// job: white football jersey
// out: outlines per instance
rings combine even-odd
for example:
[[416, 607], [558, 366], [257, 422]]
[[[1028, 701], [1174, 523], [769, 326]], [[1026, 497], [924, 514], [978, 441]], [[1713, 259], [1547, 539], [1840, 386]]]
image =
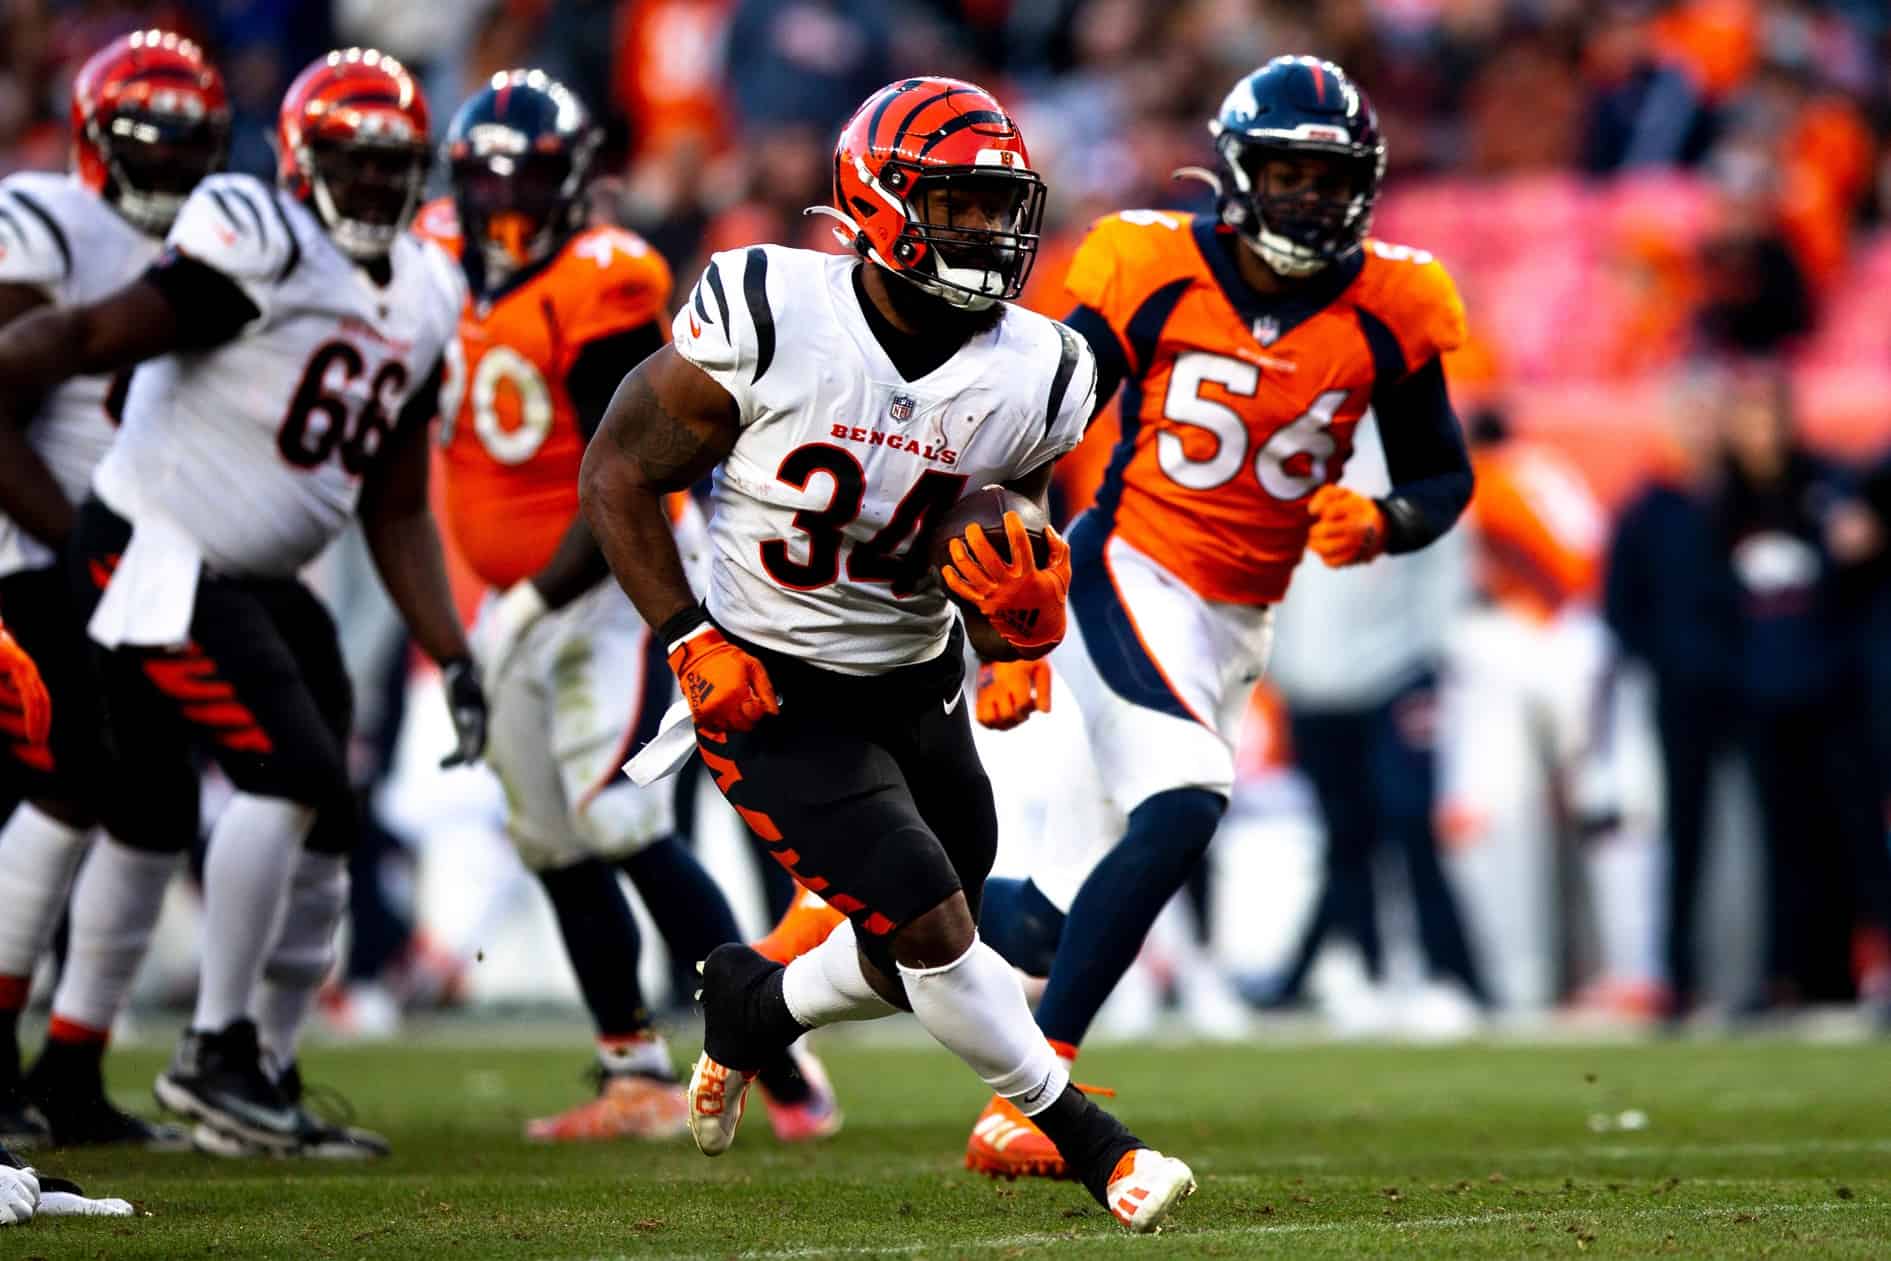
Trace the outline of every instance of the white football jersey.
[[925, 539], [940, 514], [963, 496], [988, 484], [1012, 481], [1070, 450], [1082, 437], [1093, 407], [1098, 373], [1083, 339], [1052, 319], [1009, 305], [995, 328], [970, 340], [946, 363], [917, 381], [905, 381], [876, 339], [853, 288], [854, 258], [770, 245], [716, 254], [674, 322], [675, 349], [729, 391], [740, 407], [741, 434], [715, 478], [710, 529], [713, 550], [706, 605], [718, 624], [747, 640], [843, 673], [870, 674], [931, 659], [945, 649], [955, 614], [926, 557]]
[[[38, 288], [55, 306], [93, 302], [136, 279], [159, 252], [162, 242], [136, 229], [101, 198], [69, 175], [23, 171], [0, 181], [0, 283]], [[87, 376], [70, 379], [47, 394], [28, 429], [29, 446], [45, 461], [67, 498], [75, 504], [84, 498], [95, 468], [116, 433], [107, 406], [114, 381], [110, 376]], [[51, 565], [54, 554], [0, 515], [0, 576]]]
[[217, 175], [202, 182], [180, 212], [167, 245], [235, 280], [260, 313], [233, 341], [205, 351], [172, 353], [141, 366], [132, 380], [119, 439], [100, 465], [93, 485], [106, 504], [135, 523], [142, 508], [165, 513], [196, 541], [210, 570], [239, 578], [292, 575], [340, 532], [355, 511], [363, 477], [409, 398], [424, 384], [454, 332], [465, 288], [457, 265], [438, 247], [407, 232], [398, 236], [390, 257], [392, 277], [384, 288], [334, 246], [313, 213], [290, 196], [247, 175]]

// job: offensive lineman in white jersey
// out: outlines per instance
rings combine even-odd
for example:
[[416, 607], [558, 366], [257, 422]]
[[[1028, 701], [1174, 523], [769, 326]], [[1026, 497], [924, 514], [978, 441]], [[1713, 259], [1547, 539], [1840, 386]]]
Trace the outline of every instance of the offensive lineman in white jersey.
[[[586, 515], [627, 594], [669, 647], [707, 768], [750, 828], [800, 881], [849, 917], [825, 942], [784, 968], [741, 945], [718, 947], [704, 965], [705, 1048], [689, 1083], [691, 1132], [710, 1156], [731, 1144], [754, 1070], [814, 1026], [911, 1010], [929, 1032], [1050, 1133], [1092, 1194], [1133, 1231], [1156, 1230], [1195, 1183], [1185, 1164], [1151, 1150], [1077, 1090], [1031, 1019], [1014, 972], [975, 935], [976, 906], [997, 845], [992, 797], [961, 707], [960, 631], [926, 550], [933, 523], [967, 491], [996, 482], [1042, 502], [1053, 461], [1076, 444], [1091, 416], [1097, 369], [1082, 341], [1059, 324], [1012, 306], [1034, 257], [1044, 189], [1014, 123], [988, 92], [954, 79], [900, 80], [868, 99], [842, 133], [835, 155], [835, 207], [853, 258], [767, 246], [716, 255], [673, 325], [675, 340], [627, 376], [586, 455], [581, 483]], [[1008, 565], [979, 536], [969, 554], [955, 543], [950, 579], [1018, 653], [1042, 655], [1063, 635], [1067, 553], [1052, 533], [1050, 564], [1040, 570], [1013, 514]], [[711, 571], [706, 609], [693, 596], [662, 509], [662, 494], [690, 485], [714, 468]]]
[[139, 864], [126, 864], [112, 881], [114, 924], [154, 918], [165, 875], [196, 829], [196, 786], [187, 755], [193, 743], [214, 758], [239, 791], [213, 830], [204, 876], [206, 949], [195, 1017], [157, 1090], [161, 1104], [196, 1121], [200, 1147], [354, 1157], [385, 1149], [373, 1136], [317, 1125], [301, 1107], [295, 1043], [330, 959], [358, 822], [345, 761], [351, 695], [331, 619], [296, 575], [357, 513], [378, 571], [419, 646], [444, 668], [462, 762], [480, 754], [486, 711], [449, 590], [427, 497], [428, 423], [436, 413], [440, 362], [464, 297], [457, 269], [438, 248], [406, 232], [429, 163], [427, 108], [416, 82], [394, 59], [355, 48], [320, 57], [292, 83], [278, 118], [278, 186], [232, 175], [206, 179], [181, 210], [164, 255], [141, 279], [99, 302], [33, 314], [0, 334], [0, 399], [18, 397], [78, 374], [141, 367], [131, 382], [121, 434], [98, 469], [73, 533], [72, 588], [86, 609], [119, 765], [113, 789], [137, 804]]
[[[35, 969], [63, 909], [93, 824], [104, 825], [103, 848], [124, 852], [117, 807], [137, 807], [96, 791], [105, 781], [100, 714], [81, 622], [70, 597], [60, 554], [96, 465], [111, 443], [124, 380], [101, 374], [70, 378], [0, 430], [0, 603], [23, 647], [40, 662], [56, 704], [50, 739], [33, 741], [21, 720], [18, 697], [0, 691], [0, 795], [21, 802], [0, 830], [0, 1091], [0, 1143], [135, 1144], [161, 1149], [186, 1146], [186, 1134], [118, 1111], [104, 1091], [100, 1063], [114, 1010], [99, 1005], [89, 954], [77, 957], [62, 977], [43, 1049], [30, 1075], [21, 1077], [16, 1027]], [[88, 59], [73, 81], [71, 114], [73, 167], [71, 174], [21, 172], [0, 183], [0, 327], [37, 308], [94, 302], [137, 278], [154, 259], [192, 187], [222, 164], [231, 120], [223, 81], [195, 44], [154, 29], [123, 36]], [[149, 934], [133, 930], [118, 935], [114, 950], [135, 969]], [[94, 941], [96, 898], [81, 895], [76, 936]]]

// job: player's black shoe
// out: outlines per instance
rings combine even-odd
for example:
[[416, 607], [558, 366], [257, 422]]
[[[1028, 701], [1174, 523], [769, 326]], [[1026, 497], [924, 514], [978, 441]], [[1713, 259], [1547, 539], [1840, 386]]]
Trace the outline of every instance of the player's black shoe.
[[391, 1146], [384, 1136], [353, 1125], [353, 1107], [338, 1092], [322, 1088], [305, 1088], [297, 1063], [291, 1063], [276, 1079], [278, 1088], [289, 1105], [301, 1113], [304, 1134], [297, 1154], [307, 1158], [337, 1160], [365, 1160], [390, 1155]]
[[24, 1093], [47, 1123], [50, 1145], [60, 1147], [105, 1146], [135, 1147], [154, 1152], [182, 1152], [191, 1150], [190, 1136], [183, 1128], [149, 1121], [120, 1110], [109, 1098], [100, 1069], [101, 1047], [72, 1045], [49, 1040], [24, 1082]]
[[19, 1084], [0, 1089], [0, 1148], [10, 1147], [31, 1148], [47, 1145], [51, 1138], [50, 1128], [43, 1116], [25, 1095]]
[[221, 1031], [186, 1031], [170, 1066], [157, 1077], [153, 1091], [161, 1107], [196, 1121], [219, 1137], [241, 1141], [242, 1151], [212, 1143], [204, 1146], [220, 1154], [295, 1154], [304, 1139], [304, 1114], [286, 1100], [276, 1082], [263, 1070], [255, 1023], [240, 1019]]

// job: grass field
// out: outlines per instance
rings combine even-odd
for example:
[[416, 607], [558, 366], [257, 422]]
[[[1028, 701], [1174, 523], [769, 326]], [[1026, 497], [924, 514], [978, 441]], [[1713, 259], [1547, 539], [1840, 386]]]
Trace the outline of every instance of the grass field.
[[[755, 1257], [1162, 1257], [1891, 1256], [1891, 1046], [1684, 1042], [1647, 1046], [1398, 1048], [1317, 1046], [1102, 1048], [1086, 1056], [1082, 1077], [1116, 1086], [1118, 1112], [1149, 1141], [1192, 1162], [1202, 1187], [1163, 1236], [1131, 1239], [1071, 1184], [990, 1184], [959, 1167], [963, 1141], [983, 1096], [967, 1072], [940, 1051], [835, 1043], [823, 1049], [850, 1118], [844, 1134], [819, 1148], [780, 1148], [754, 1113], [733, 1152], [710, 1162], [687, 1144], [540, 1149], [518, 1138], [522, 1119], [576, 1099], [581, 1052], [418, 1045], [316, 1051], [309, 1072], [351, 1095], [363, 1119], [389, 1131], [397, 1154], [374, 1167], [90, 1153], [41, 1157], [43, 1165], [135, 1201], [146, 1215], [131, 1221], [48, 1221], [0, 1234], [0, 1257], [214, 1258]], [[159, 1056], [131, 1051], [114, 1057], [114, 1078], [138, 1104]], [[1646, 1128], [1592, 1132], [1592, 1117], [1645, 1111]]]

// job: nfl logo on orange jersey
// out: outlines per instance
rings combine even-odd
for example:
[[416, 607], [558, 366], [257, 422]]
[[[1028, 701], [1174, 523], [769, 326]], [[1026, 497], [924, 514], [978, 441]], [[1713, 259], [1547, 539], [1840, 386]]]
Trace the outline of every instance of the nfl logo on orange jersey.
[[1258, 317], [1252, 324], [1253, 335], [1263, 347], [1271, 346], [1281, 335], [1280, 323], [1273, 315]]
[[916, 408], [916, 401], [914, 397], [903, 393], [897, 393], [892, 396], [889, 406], [889, 415], [895, 422], [903, 424], [911, 420]]

